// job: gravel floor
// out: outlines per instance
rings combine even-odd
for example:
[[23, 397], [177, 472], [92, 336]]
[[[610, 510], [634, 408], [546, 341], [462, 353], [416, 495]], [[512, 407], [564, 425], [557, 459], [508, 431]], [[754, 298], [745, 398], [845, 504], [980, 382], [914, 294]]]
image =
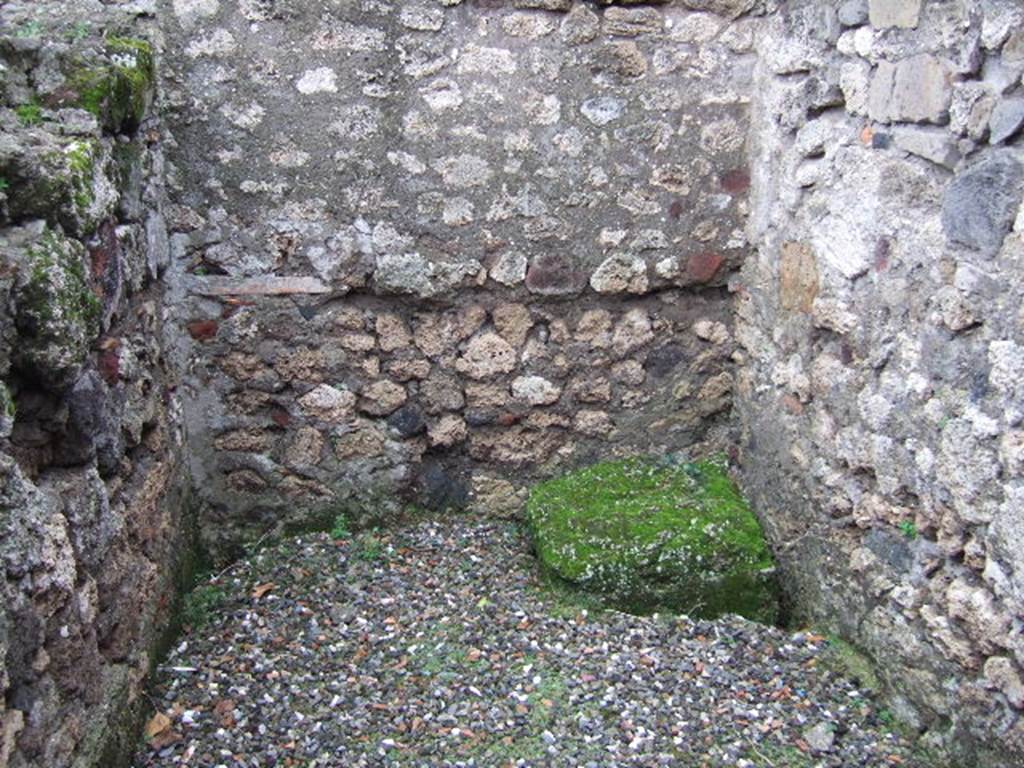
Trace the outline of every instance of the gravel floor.
[[829, 669], [831, 652], [823, 638], [765, 627], [737, 618], [706, 621], [585, 610], [539, 585], [533, 560], [515, 526], [464, 520], [442, 525], [429, 523], [335, 543], [326, 533], [301, 537], [261, 552], [200, 592], [208, 604], [209, 622], [185, 636], [163, 665], [154, 702], [160, 711], [147, 725], [150, 746], [137, 755], [136, 768], [144, 766], [577, 766], [919, 766], [908, 744], [885, 728], [886, 715], [863, 689]]

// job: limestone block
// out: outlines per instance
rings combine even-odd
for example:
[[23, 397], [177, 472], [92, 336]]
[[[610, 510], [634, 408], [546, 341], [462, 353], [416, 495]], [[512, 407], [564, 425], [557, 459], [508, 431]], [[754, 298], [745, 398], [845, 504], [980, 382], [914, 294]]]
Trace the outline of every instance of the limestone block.
[[412, 341], [412, 337], [404, 320], [397, 315], [390, 313], [384, 313], [377, 316], [375, 323], [375, 329], [379, 339], [380, 348], [384, 352], [390, 352], [408, 347]]
[[653, 341], [655, 337], [650, 318], [646, 310], [638, 307], [627, 312], [616, 324], [612, 339], [612, 347], [617, 356], [623, 357]]
[[919, 22], [923, 0], [869, 0], [869, 16], [871, 25], [876, 28], [881, 29], [896, 27], [901, 28], [916, 28]]
[[868, 113], [871, 118], [880, 122], [928, 122], [942, 124], [947, 123], [952, 91], [949, 66], [943, 61], [929, 54], [919, 54], [895, 63], [885, 61], [880, 62], [873, 76], [868, 96]]
[[571, 10], [573, 5], [573, 0], [514, 0], [513, 6], [517, 8], [536, 9], [565, 12]]
[[1017, 667], [1009, 658], [998, 656], [990, 657], [985, 663], [983, 670], [986, 679], [992, 687], [1002, 692], [1013, 707], [1024, 710], [1024, 685]]
[[426, 409], [428, 413], [436, 413], [448, 410], [459, 410], [465, 405], [465, 399], [463, 391], [456, 378], [442, 375], [434, 375], [422, 383], [420, 393]]
[[284, 460], [286, 465], [294, 469], [303, 469], [317, 466], [320, 462], [324, 443], [323, 437], [319, 430], [306, 426], [299, 429], [295, 436], [286, 449]]
[[1010, 626], [1010, 619], [998, 606], [989, 591], [981, 587], [972, 586], [962, 579], [957, 579], [950, 586], [946, 594], [950, 616], [964, 622], [969, 633], [983, 653], [990, 653], [1006, 643], [1006, 634]]
[[569, 45], [579, 45], [587, 43], [596, 38], [600, 28], [600, 17], [584, 3], [577, 3], [563, 20], [560, 26], [560, 34], [563, 41]]
[[757, 5], [757, 0], [683, 0], [683, 5], [691, 9], [699, 11], [706, 11], [732, 19], [736, 19], [752, 10]]
[[634, 8], [612, 7], [605, 11], [603, 19], [603, 30], [606, 35], [633, 37], [661, 32], [664, 26], [664, 15], [656, 9], [650, 8]]
[[606, 437], [614, 431], [615, 427], [614, 423], [607, 412], [598, 410], [580, 410], [573, 419], [573, 426], [576, 431], [586, 436], [595, 437]]

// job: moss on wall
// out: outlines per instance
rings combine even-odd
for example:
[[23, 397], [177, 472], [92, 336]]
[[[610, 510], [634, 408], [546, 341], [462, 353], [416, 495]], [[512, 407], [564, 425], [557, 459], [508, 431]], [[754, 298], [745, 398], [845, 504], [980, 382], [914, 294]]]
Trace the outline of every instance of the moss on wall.
[[144, 41], [129, 38], [111, 37], [105, 41], [106, 64], [83, 64], [69, 75], [69, 85], [77, 95], [77, 105], [96, 115], [104, 126], [113, 131], [127, 132], [136, 129], [144, 117], [154, 86], [154, 59], [151, 45]]
[[27, 248], [24, 282], [17, 295], [18, 325], [25, 343], [20, 352], [21, 361], [42, 381], [59, 386], [71, 378], [85, 359], [91, 343], [100, 331], [101, 303], [88, 284], [82, 245], [47, 228], [37, 242]]

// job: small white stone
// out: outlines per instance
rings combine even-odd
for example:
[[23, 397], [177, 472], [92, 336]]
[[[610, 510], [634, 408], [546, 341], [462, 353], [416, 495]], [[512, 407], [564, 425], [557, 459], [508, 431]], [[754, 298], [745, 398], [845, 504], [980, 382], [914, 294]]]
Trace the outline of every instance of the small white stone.
[[497, 282], [507, 286], [512, 286], [524, 282], [528, 267], [528, 258], [519, 251], [509, 251], [501, 255], [490, 271], [490, 277]]
[[327, 92], [334, 93], [338, 92], [336, 72], [327, 67], [322, 67], [317, 69], [307, 70], [296, 83], [297, 90], [304, 95]]
[[511, 384], [512, 394], [518, 399], [522, 400], [533, 406], [548, 405], [557, 402], [561, 394], [561, 388], [544, 378], [536, 375], [517, 377]]

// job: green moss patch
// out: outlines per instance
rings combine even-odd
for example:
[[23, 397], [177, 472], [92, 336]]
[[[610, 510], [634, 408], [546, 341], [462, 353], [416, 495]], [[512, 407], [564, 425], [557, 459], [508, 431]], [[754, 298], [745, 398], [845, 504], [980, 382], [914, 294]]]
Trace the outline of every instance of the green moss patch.
[[43, 113], [42, 108], [37, 102], [33, 102], [16, 106], [15, 112], [20, 122], [24, 125], [28, 127], [39, 125], [43, 122]]
[[76, 105], [97, 116], [105, 127], [116, 132], [135, 130], [144, 118], [154, 88], [154, 61], [152, 47], [144, 41], [125, 38], [110, 37], [105, 42], [105, 64], [82, 64], [68, 77], [68, 84], [76, 96]]
[[96, 222], [89, 222], [91, 208], [94, 202], [93, 181], [95, 166], [100, 150], [97, 142], [90, 140], [76, 140], [67, 145], [64, 150], [68, 166], [70, 193], [78, 216], [86, 225], [87, 230], [92, 231]]
[[635, 612], [668, 609], [708, 618], [732, 612], [770, 624], [778, 618], [778, 593], [773, 570], [773, 561], [758, 521], [728, 474], [723, 458], [681, 463], [645, 458], [633, 458], [597, 464], [543, 483], [533, 488], [527, 507], [527, 517], [539, 559], [548, 572], [587, 591], [604, 595], [614, 606]]

